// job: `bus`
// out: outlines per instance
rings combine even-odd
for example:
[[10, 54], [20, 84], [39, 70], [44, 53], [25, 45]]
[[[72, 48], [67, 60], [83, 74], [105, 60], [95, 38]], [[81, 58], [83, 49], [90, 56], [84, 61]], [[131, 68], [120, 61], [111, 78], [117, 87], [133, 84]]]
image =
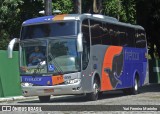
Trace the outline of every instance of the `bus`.
[[[27, 20], [23, 22], [20, 34], [20, 38], [15, 38], [11, 40], [8, 46], [8, 57], [12, 59], [12, 52], [15, 44], [19, 42], [19, 57], [21, 84], [23, 96], [38, 96], [41, 102], [46, 102], [50, 100], [51, 95], [79, 95], [83, 94], [90, 100], [97, 100], [99, 95], [106, 91], [115, 90], [123, 90], [124, 93], [131, 94], [137, 94], [140, 87], [147, 83], [147, 72], [148, 66], [147, 53], [148, 55], [146, 36], [144, 28], [138, 25], [132, 25], [128, 23], [124, 23], [119, 21], [115, 18], [98, 14], [58, 14], [60, 15], [46, 16], [40, 17]], [[41, 52], [45, 57], [36, 64], [30, 66], [29, 59], [30, 55], [34, 50], [35, 47], [38, 47]]]

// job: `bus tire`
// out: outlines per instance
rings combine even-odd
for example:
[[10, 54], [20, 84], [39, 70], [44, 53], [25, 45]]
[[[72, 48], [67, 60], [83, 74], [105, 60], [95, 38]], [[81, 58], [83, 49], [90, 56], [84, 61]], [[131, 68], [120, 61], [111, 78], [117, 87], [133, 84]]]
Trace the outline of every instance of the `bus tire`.
[[50, 100], [50, 96], [37, 96], [39, 97], [39, 101], [42, 102], [49, 102]]
[[96, 101], [98, 99], [99, 89], [99, 84], [97, 80], [94, 80], [93, 87], [94, 92], [88, 93], [86, 94], [88, 99], [88, 100], [92, 101]]
[[127, 88], [123, 89], [123, 93], [127, 95], [135, 95], [139, 93], [139, 81], [137, 77], [136, 77], [134, 81], [134, 84], [132, 88]]
[[138, 94], [139, 88], [139, 81], [137, 76], [134, 81], [134, 84], [132, 88], [131, 89], [131, 94], [135, 95]]

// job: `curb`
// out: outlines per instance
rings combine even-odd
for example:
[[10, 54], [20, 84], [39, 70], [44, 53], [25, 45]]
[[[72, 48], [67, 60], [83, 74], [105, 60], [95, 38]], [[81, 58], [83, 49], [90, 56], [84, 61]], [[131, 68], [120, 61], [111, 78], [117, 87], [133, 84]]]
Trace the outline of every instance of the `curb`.
[[12, 101], [21, 100], [32, 99], [36, 99], [37, 97], [38, 96], [31, 97], [17, 96], [12, 96], [14, 97], [10, 97], [0, 98], [0, 102], [5, 102]]
[[[24, 100], [35, 99], [39, 100], [38, 97], [38, 96], [25, 97], [23, 96], [11, 96], [13, 97], [8, 97], [0, 98], [0, 103], [5, 102], [13, 101]], [[64, 95], [60, 96], [51, 96], [51, 98], [57, 98], [68, 97], [66, 96], [70, 97], [68, 96], [74, 96], [72, 95]]]

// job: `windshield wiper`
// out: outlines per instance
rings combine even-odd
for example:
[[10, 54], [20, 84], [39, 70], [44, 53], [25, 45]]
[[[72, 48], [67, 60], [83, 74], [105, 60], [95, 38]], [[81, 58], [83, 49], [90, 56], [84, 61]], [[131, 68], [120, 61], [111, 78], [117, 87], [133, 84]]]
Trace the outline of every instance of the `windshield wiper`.
[[55, 58], [50, 52], [49, 55], [51, 58], [51, 62], [52, 60], [54, 64], [56, 68], [55, 68], [58, 72], [60, 74], [64, 74], [64, 72], [63, 71], [55, 60]]

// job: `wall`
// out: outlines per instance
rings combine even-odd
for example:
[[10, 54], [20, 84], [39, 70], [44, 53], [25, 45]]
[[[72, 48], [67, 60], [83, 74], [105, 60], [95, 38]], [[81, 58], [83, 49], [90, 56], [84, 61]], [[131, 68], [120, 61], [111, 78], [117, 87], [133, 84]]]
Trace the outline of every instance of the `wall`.
[[19, 67], [18, 63], [19, 65], [18, 56], [18, 52], [16, 51], [13, 52], [13, 58], [11, 59], [9, 59], [7, 55], [7, 51], [1, 50], [0, 51], [0, 97], [17, 96], [21, 95], [20, 78], [19, 71]]

